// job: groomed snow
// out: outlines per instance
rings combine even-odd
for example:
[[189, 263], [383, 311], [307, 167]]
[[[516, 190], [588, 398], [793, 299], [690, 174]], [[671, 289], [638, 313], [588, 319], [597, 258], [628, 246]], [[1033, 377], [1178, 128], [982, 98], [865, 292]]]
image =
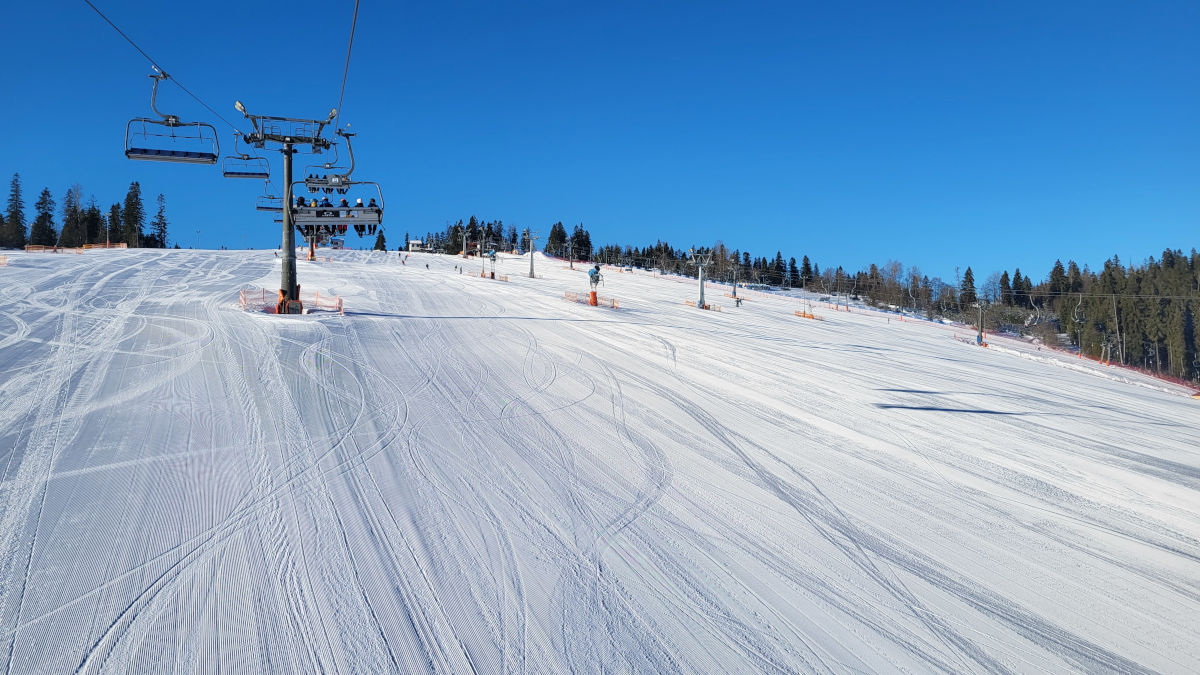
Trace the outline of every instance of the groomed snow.
[[528, 279], [528, 258], [500, 261], [507, 283], [479, 278], [479, 261], [419, 254], [331, 252], [332, 263], [298, 263], [302, 290], [344, 295], [347, 313], [278, 317], [238, 310], [238, 288], [279, 286], [273, 251], [136, 251], [63, 255], [10, 253], [0, 276], [0, 641], [6, 672], [396, 672], [1153, 671], [1183, 673], [1200, 671], [1200, 403], [1186, 390], [1012, 343], [985, 350], [953, 340], [953, 327], [814, 306], [822, 322], [795, 317], [797, 300], [753, 296], [739, 308], [714, 285], [708, 295], [724, 312], [694, 310], [695, 283], [608, 270], [602, 294], [619, 300], [618, 311], [566, 302], [563, 291], [587, 291], [584, 272], [538, 256], [539, 279]]

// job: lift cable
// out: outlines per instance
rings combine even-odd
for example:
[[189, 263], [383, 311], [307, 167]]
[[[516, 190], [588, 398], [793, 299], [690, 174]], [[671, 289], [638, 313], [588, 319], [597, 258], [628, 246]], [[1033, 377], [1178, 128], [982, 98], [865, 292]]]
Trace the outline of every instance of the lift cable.
[[[156, 71], [165, 75], [167, 74], [152, 57], [136, 43], [89, 0], [82, 0], [89, 6], [131, 45], [148, 60]], [[170, 77], [171, 81], [211, 113], [240, 134], [245, 135], [238, 127], [230, 122], [188, 89], [176, 78]]]
[[342, 83], [337, 106], [337, 117], [335, 121], [335, 129], [340, 129], [340, 117], [351, 54], [356, 27], [358, 8], [359, 10], [359, 0], [355, 0], [355, 4], [350, 35], [345, 63]]

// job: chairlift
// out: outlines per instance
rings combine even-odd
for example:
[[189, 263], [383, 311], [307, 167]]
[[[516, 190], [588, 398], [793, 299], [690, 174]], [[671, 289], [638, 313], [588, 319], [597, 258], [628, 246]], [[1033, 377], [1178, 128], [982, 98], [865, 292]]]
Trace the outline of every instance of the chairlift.
[[349, 166], [341, 166], [339, 153], [336, 142], [333, 146], [334, 150], [334, 160], [318, 165], [310, 165], [306, 167], [304, 184], [309, 193], [342, 194], [347, 194], [353, 182], [352, 175], [354, 168], [354, 159], [350, 138], [356, 134], [340, 130], [335, 130], [336, 134], [344, 138], [349, 156]]
[[282, 198], [274, 195], [261, 195], [256, 198], [256, 210], [270, 212], [282, 212]]
[[[368, 181], [353, 181], [346, 184], [348, 189], [354, 186], [366, 185], [373, 186], [378, 197], [378, 202], [363, 204], [358, 203], [348, 206], [306, 206], [292, 205], [293, 219], [295, 223], [316, 225], [329, 224], [353, 223], [357, 232], [359, 225], [365, 226], [369, 225], [376, 226], [381, 225], [384, 208], [384, 202], [381, 189], [377, 183]], [[292, 186], [296, 188], [307, 181], [298, 181]]]
[[199, 122], [182, 122], [178, 116], [160, 113], [156, 106], [157, 87], [160, 81], [168, 79], [167, 74], [155, 68], [155, 73], [149, 76], [154, 80], [151, 102], [152, 111], [163, 119], [154, 119], [146, 117], [132, 119], [127, 124], [125, 139], [125, 154], [128, 159], [198, 164], [216, 164], [220, 152], [215, 127]]
[[235, 130], [234, 154], [222, 158], [222, 173], [225, 178], [250, 179], [259, 179], [266, 180], [270, 178], [270, 164], [266, 158], [251, 155], [237, 152], [237, 140], [238, 134]]

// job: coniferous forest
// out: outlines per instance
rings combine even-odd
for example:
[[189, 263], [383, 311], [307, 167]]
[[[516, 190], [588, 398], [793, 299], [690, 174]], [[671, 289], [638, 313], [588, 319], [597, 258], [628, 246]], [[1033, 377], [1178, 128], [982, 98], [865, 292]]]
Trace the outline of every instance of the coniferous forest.
[[155, 215], [148, 222], [139, 182], [133, 181], [123, 199], [103, 208], [94, 195], [84, 199], [81, 186], [71, 184], [57, 202], [49, 188], [43, 188], [34, 202], [32, 214], [27, 212], [26, 200], [19, 173], [12, 175], [6, 210], [0, 216], [0, 248], [22, 248], [27, 245], [52, 246], [72, 248], [86, 244], [125, 243], [130, 247], [166, 248], [168, 244], [168, 223], [163, 195], [159, 194], [155, 201]]
[[[979, 279], [971, 267], [957, 268], [954, 280], [931, 277], [896, 260], [854, 271], [819, 263], [808, 256], [756, 256], [718, 242], [710, 247], [697, 247], [693, 253], [712, 256], [705, 277], [718, 282], [804, 289], [834, 298], [846, 297], [882, 308], [976, 323], [982, 310], [984, 330], [1033, 335], [1047, 344], [1069, 346], [1088, 356], [1143, 369], [1169, 377], [1200, 381], [1200, 333], [1196, 327], [1200, 304], [1200, 253], [1168, 249], [1138, 265], [1124, 264], [1115, 256], [1096, 271], [1057, 259], [1039, 281], [1032, 270], [1001, 270]], [[49, 188], [42, 188], [29, 213], [19, 174], [12, 175], [6, 209], [0, 216], [0, 248], [21, 248], [28, 244], [65, 247], [124, 242], [130, 247], [164, 248], [169, 245], [165, 198], [158, 194], [149, 224], [139, 182], [132, 182], [124, 198], [104, 209], [93, 195], [85, 200], [80, 186], [71, 184], [57, 201]], [[562, 222], [555, 223], [544, 233], [471, 216], [446, 227], [445, 231], [426, 233], [424, 243], [430, 250], [454, 254], [478, 249], [527, 251], [531, 246], [562, 258], [656, 269], [666, 273], [696, 276], [698, 272], [689, 251], [659, 240], [650, 246], [594, 245], [588, 230], [578, 223], [569, 232]], [[373, 248], [387, 248], [381, 231]]]

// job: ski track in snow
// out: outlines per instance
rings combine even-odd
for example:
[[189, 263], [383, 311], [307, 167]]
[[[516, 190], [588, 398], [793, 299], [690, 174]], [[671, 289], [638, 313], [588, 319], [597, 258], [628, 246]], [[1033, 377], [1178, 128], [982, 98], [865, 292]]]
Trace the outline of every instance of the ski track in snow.
[[990, 351], [957, 343], [945, 325], [891, 321], [874, 311], [822, 312], [824, 322], [797, 319], [795, 298], [761, 296], [717, 314], [686, 307], [695, 283], [610, 270], [604, 287], [622, 309], [591, 308], [563, 300], [563, 291], [586, 291], [586, 276], [539, 255], [537, 280], [527, 278], [528, 259], [500, 257], [498, 282], [453, 269], [462, 259], [414, 253], [403, 266], [394, 253], [337, 251], [331, 263], [298, 263], [303, 289], [344, 296], [348, 313], [277, 317], [237, 309], [238, 288], [277, 285], [279, 264], [270, 252], [133, 250], [66, 256], [15, 253], [0, 271], [0, 646], [5, 672], [865, 672], [1195, 672], [1200, 669], [1200, 445], [1196, 443], [1197, 404], [1179, 387], [1011, 344]]

